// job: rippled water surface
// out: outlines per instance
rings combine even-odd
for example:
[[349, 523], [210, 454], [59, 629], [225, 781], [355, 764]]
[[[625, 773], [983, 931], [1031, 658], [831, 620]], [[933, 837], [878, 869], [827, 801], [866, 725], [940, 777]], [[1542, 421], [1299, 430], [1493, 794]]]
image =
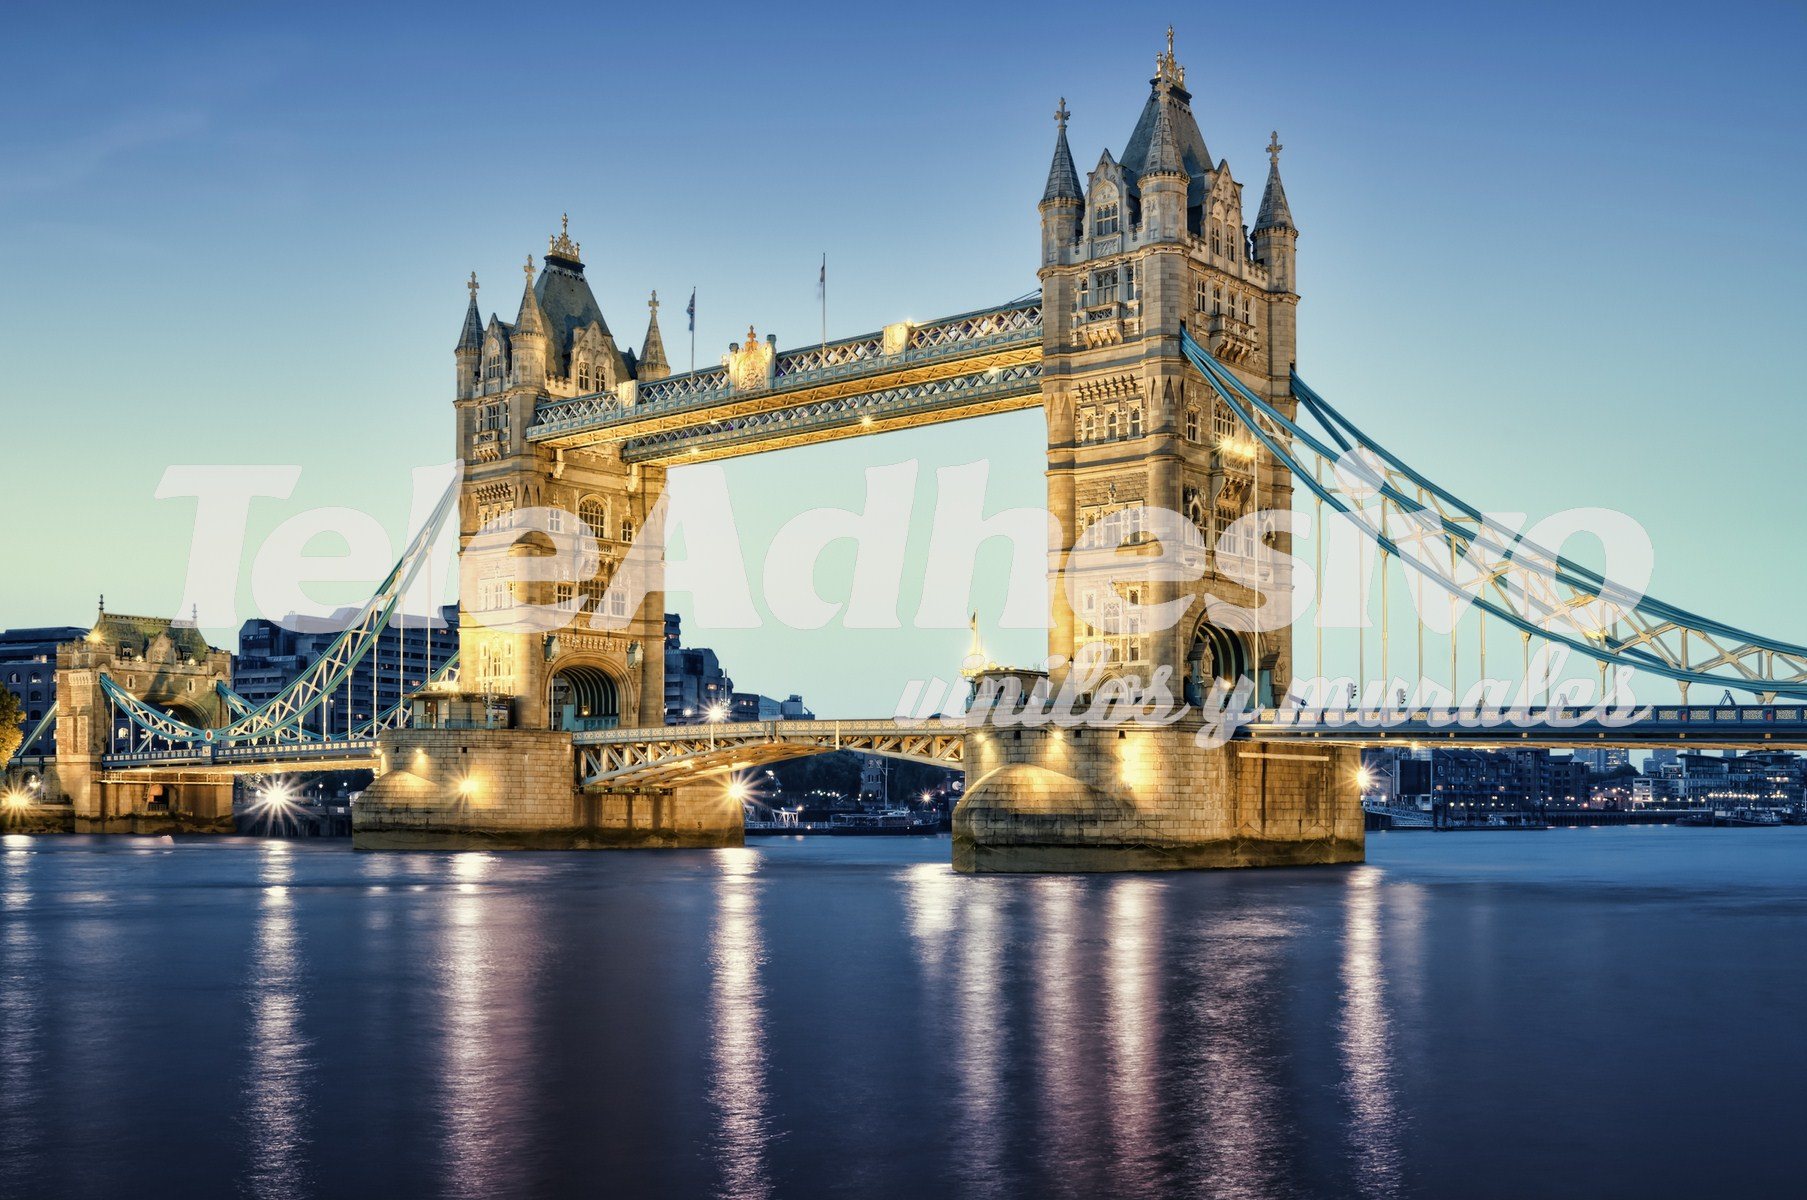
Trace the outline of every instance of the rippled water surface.
[[589, 854], [360, 854], [341, 843], [6, 837], [0, 857], [0, 1196], [1243, 1196], [1800, 1196], [1807, 1103], [1807, 830], [1660, 829], [1372, 835], [1367, 867], [1102, 877], [968, 878], [951, 873], [945, 839], [764, 840], [740, 851]]

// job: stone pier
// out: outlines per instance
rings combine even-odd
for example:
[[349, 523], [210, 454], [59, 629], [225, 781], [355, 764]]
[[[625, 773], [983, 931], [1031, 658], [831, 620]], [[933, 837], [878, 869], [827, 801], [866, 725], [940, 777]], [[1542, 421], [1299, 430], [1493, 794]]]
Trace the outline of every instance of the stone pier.
[[1096, 872], [1361, 862], [1364, 856], [1363, 818], [1356, 775], [1360, 751], [1346, 747], [1309, 747], [1241, 741], [1204, 749], [1195, 743], [1196, 725], [1163, 728], [1006, 729], [977, 731], [966, 740], [968, 791], [953, 816], [954, 867], [963, 872]]
[[578, 786], [570, 733], [511, 729], [415, 729], [390, 732], [381, 736], [378, 777], [353, 807], [353, 841], [359, 849], [459, 849], [482, 848], [559, 849], [666, 848], [739, 846], [743, 842], [743, 807], [718, 783], [632, 794], [586, 792]]

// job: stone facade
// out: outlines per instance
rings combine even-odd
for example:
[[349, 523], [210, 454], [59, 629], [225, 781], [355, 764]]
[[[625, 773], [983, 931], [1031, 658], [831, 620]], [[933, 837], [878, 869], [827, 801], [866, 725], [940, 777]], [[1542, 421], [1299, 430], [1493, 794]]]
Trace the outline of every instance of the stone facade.
[[[525, 438], [540, 401], [610, 390], [668, 373], [654, 313], [641, 354], [618, 348], [586, 281], [578, 245], [564, 233], [554, 237], [537, 276], [530, 256], [516, 321], [480, 320], [474, 276], [463, 331], [454, 352], [457, 444], [465, 466], [460, 508], [460, 660], [464, 688], [515, 696], [518, 725], [531, 730], [564, 725], [567, 708], [593, 723], [658, 724], [662, 718], [664, 686], [661, 505], [665, 473], [663, 467], [623, 463], [616, 445], [564, 451], [531, 444]], [[525, 606], [564, 606], [569, 616], [552, 628], [526, 616]], [[637, 539], [657, 550], [634, 552]]]
[[[1290, 377], [1296, 356], [1296, 231], [1280, 180], [1277, 139], [1269, 143], [1269, 171], [1253, 234], [1245, 223], [1241, 182], [1206, 150], [1170, 35], [1142, 111], [1119, 160], [1106, 150], [1082, 187], [1073, 161], [1061, 103], [1055, 152], [1042, 202], [1043, 388], [1048, 434], [1048, 507], [1061, 526], [1050, 559], [1065, 569], [1051, 580], [1051, 685], [1058, 690], [1076, 653], [1103, 653], [1105, 678], [1142, 688], [1166, 675], [1168, 693], [1194, 705], [1216, 684], [1248, 679], [1260, 704], [1282, 697], [1291, 681], [1291, 629], [1264, 630], [1242, 615], [1290, 588], [1288, 535], [1262, 527], [1253, 513], [1291, 508], [1291, 477], [1246, 432], [1181, 354], [1180, 333], [1186, 329], [1258, 394], [1291, 417]], [[997, 729], [974, 733], [966, 745], [967, 792], [954, 816], [955, 866], [963, 871], [1126, 870], [1360, 862], [1364, 844], [1355, 750], [1300, 750], [1243, 742], [1207, 749], [1195, 744], [1196, 722], [1163, 728]], [[1121, 548], [1183, 566], [1170, 577], [1123, 581]], [[1166, 629], [1146, 625], [1135, 610], [1185, 601], [1185, 619]], [[1182, 514], [1182, 527], [1160, 531], [1148, 509]], [[1089, 533], [1100, 545], [1074, 549]]]
[[[1042, 203], [1043, 391], [1048, 433], [1048, 507], [1062, 527], [1057, 557], [1090, 532], [1105, 539], [1105, 551], [1067, 557], [1072, 586], [1052, 588], [1051, 653], [1069, 658], [1087, 644], [1099, 644], [1110, 655], [1110, 673], [1150, 678], [1163, 667], [1195, 698], [1217, 680], [1251, 679], [1261, 698], [1283, 696], [1291, 676], [1290, 630], [1257, 632], [1233, 616], [1207, 617], [1206, 597], [1247, 609], [1291, 584], [1285, 568], [1289, 539], [1277, 529], [1259, 538], [1252, 513], [1291, 507], [1288, 471], [1263, 453], [1180, 353], [1180, 331], [1186, 329], [1258, 394], [1291, 416], [1290, 376], [1296, 353], [1295, 230], [1278, 175], [1278, 142], [1271, 143], [1268, 180], [1253, 235], [1244, 220], [1243, 189], [1225, 159], [1211, 160], [1170, 40], [1120, 161], [1105, 150], [1083, 188], [1073, 163], [1063, 102], [1055, 152]], [[1087, 579], [1109, 567], [1118, 542], [1152, 549], [1157, 538], [1143, 507], [1181, 514], [1197, 533], [1197, 548], [1167, 547], [1196, 573], [1195, 580], [1118, 584]], [[1127, 609], [1193, 599], [1185, 620], [1167, 630], [1141, 628]]]
[[990, 730], [967, 737], [968, 791], [954, 815], [954, 866], [966, 872], [1162, 870], [1179, 868], [1297, 865], [1362, 861], [1363, 823], [1358, 784], [1359, 751], [1346, 747], [1301, 747], [1242, 741], [1207, 748], [1196, 745], [1196, 722], [1170, 727]]
[[[194, 627], [164, 619], [102, 613], [86, 636], [58, 647], [56, 757], [43, 776], [46, 801], [70, 803], [77, 830], [106, 831], [122, 821], [132, 826], [161, 821], [184, 828], [231, 831], [231, 783], [190, 773], [164, 772], [109, 778], [102, 775], [101, 758], [113, 749], [116, 733], [114, 714], [99, 682], [103, 674], [142, 700], [193, 726], [207, 727], [225, 724], [227, 713], [214, 685], [231, 682], [231, 655], [210, 646]], [[137, 731], [128, 727], [128, 737], [138, 737]]]
[[353, 839], [358, 848], [568, 848], [711, 847], [741, 845], [744, 825], [741, 807], [719, 784], [629, 795], [588, 793], [577, 788], [571, 735], [561, 731], [420, 729], [389, 732], [380, 737], [379, 776], [353, 807]]

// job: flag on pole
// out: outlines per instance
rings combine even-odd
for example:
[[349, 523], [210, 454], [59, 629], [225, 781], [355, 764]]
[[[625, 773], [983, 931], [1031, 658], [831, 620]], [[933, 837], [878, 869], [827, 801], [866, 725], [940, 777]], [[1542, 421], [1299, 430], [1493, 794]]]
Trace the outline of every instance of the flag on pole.
[[696, 289], [693, 287], [693, 292], [688, 304], [687, 313], [689, 324], [689, 331], [694, 333], [695, 329], [696, 303]]
[[818, 299], [825, 299], [826, 267], [825, 253], [822, 258], [818, 281]]

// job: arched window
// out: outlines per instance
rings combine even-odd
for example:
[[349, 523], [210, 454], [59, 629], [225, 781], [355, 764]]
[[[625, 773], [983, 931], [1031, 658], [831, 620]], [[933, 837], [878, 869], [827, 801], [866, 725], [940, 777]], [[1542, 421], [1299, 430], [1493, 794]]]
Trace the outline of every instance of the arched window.
[[578, 363], [576, 371], [576, 386], [580, 392], [589, 392], [591, 385], [591, 378], [589, 365], [587, 361]]
[[1212, 222], [1210, 226], [1209, 235], [1210, 251], [1215, 254], [1222, 254], [1222, 232], [1220, 227], [1216, 222]]
[[606, 504], [599, 498], [592, 496], [585, 496], [580, 500], [577, 515], [581, 523], [588, 527], [593, 536], [603, 540], [607, 538], [609, 529], [608, 510]]
[[1120, 430], [1119, 413], [1114, 410], [1109, 413], [1106, 424], [1106, 437], [1113, 440], [1119, 437]]
[[1120, 205], [1113, 199], [1096, 205], [1094, 211], [1094, 236], [1102, 237], [1117, 233], [1120, 228]]
[[1135, 438], [1142, 436], [1142, 412], [1140, 406], [1132, 406], [1128, 413], [1128, 437]]
[[1185, 436], [1188, 441], [1196, 442], [1200, 441], [1200, 415], [1197, 409], [1189, 407], [1186, 411], [1184, 422]]

